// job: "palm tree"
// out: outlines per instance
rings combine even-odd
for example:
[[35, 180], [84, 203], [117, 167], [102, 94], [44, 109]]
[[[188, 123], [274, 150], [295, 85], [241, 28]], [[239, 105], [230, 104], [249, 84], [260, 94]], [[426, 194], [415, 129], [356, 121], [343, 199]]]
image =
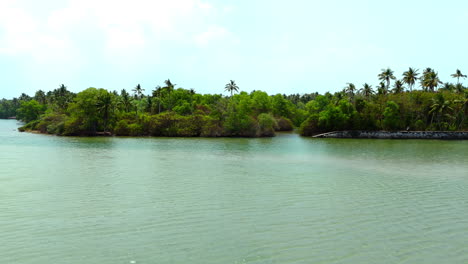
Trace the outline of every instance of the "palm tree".
[[422, 76], [420, 79], [421, 86], [425, 92], [426, 91], [429, 89], [427, 85], [427, 82], [424, 80], [428, 79], [428, 75], [432, 72], [434, 72], [434, 70], [432, 68], [428, 67], [423, 71]]
[[450, 75], [454, 78], [457, 78], [457, 84], [459, 83], [459, 79], [462, 78], [466, 78], [467, 76], [468, 75], [463, 75], [459, 69], [458, 68], [454, 74], [452, 74]]
[[430, 91], [434, 92], [435, 90], [435, 88], [437, 88], [439, 84], [443, 84], [442, 83], [439, 78], [437, 73], [432, 70], [432, 71], [426, 73], [424, 76], [422, 81], [423, 87], [430, 89]]
[[32, 98], [28, 95], [24, 93], [22, 93], [19, 97], [18, 99], [21, 101], [22, 101], [26, 102], [31, 100]]
[[68, 91], [67, 92], [67, 87], [63, 84], [62, 83], [58, 89], [58, 91], [59, 95], [64, 96], [65, 96]]
[[404, 83], [408, 84], [408, 86], [410, 89], [411, 92], [415, 83], [418, 78], [418, 72], [417, 68], [416, 70], [410, 67], [407, 71], [403, 73], [403, 79], [402, 79]]
[[345, 92], [352, 97], [354, 96], [356, 89], [355, 85], [352, 83], [347, 83], [347, 86], [345, 88]]
[[159, 86], [156, 86], [152, 93], [153, 97], [157, 97], [158, 99], [158, 115], [161, 111], [161, 97], [163, 88], [162, 87], [158, 85]]
[[59, 88], [55, 90], [54, 91], [54, 98], [57, 103], [57, 104], [60, 109], [64, 109], [67, 107], [69, 100], [69, 92], [64, 84], [61, 84]]
[[137, 99], [141, 99], [143, 94], [143, 91], [145, 91], [145, 89], [142, 89], [141, 85], [139, 84], [131, 91], [133, 91], [135, 96]]
[[148, 112], [152, 114], [153, 114], [153, 101], [151, 96], [149, 96], [145, 99], [147, 99], [146, 110]]
[[333, 96], [330, 98], [334, 101], [334, 105], [338, 105], [340, 101], [346, 97], [346, 90], [344, 89], [338, 92], [335, 92]]
[[370, 85], [366, 83], [365, 83], [361, 89], [360, 90], [361, 94], [362, 94], [368, 99], [374, 92], [371, 85]]
[[13, 108], [17, 109], [18, 107], [19, 109], [20, 104], [20, 100], [19, 102], [18, 97], [17, 99], [16, 97], [12, 99], [12, 104]]
[[463, 93], [463, 92], [465, 88], [462, 84], [458, 83], [459, 84], [455, 85], [455, 91], [458, 93]]
[[173, 97], [172, 94], [176, 85], [171, 82], [170, 79], [168, 79], [164, 81], [165, 85], [162, 89], [163, 89], [162, 94], [164, 98], [164, 102], [167, 109], [168, 110], [172, 110], [172, 107], [174, 107], [176, 103], [176, 98]]
[[230, 81], [225, 87], [225, 91], [227, 91], [231, 93], [231, 97], [233, 96], [233, 92], [238, 92], [239, 88], [236, 84], [234, 80], [230, 80]]
[[46, 104], [47, 100], [45, 92], [41, 90], [38, 90], [35, 94], [34, 99], [40, 103], [41, 104]]
[[450, 106], [451, 102], [449, 100], [445, 100], [445, 99], [442, 93], [438, 93], [432, 100], [433, 103], [429, 112], [429, 114], [432, 114], [431, 121], [431, 126], [435, 115], [437, 115], [437, 121], [440, 122], [440, 119], [444, 114], [447, 110], [453, 110]]
[[124, 89], [122, 89], [120, 97], [120, 102], [123, 106], [125, 111], [128, 112], [130, 111], [130, 107], [132, 103], [131, 100], [129, 93]]
[[377, 88], [378, 94], [382, 94], [383, 95], [387, 94], [387, 92], [388, 90], [386, 85], [382, 82], [380, 82], [379, 86]]
[[168, 79], [164, 81], [164, 82], [166, 86], [163, 88], [166, 88], [170, 94], [174, 89], [174, 88], [176, 85], [177, 84], [173, 84], [170, 80], [171, 79]]
[[428, 67], [425, 69], [424, 68], [423, 75], [428, 73], [434, 71], [432, 68]]
[[112, 94], [106, 91], [105, 93], [101, 94], [98, 96], [96, 106], [99, 113], [101, 113], [104, 123], [104, 132], [108, 131], [107, 130], [107, 126], [111, 110], [113, 105], [113, 101]]
[[54, 101], [55, 95], [54, 97], [54, 93], [53, 91], [49, 91], [46, 93], [46, 97], [47, 103], [52, 104]]
[[[465, 96], [465, 98], [457, 100], [452, 101], [455, 105], [457, 109], [455, 112], [456, 116], [459, 117], [459, 122], [457, 128], [460, 129], [461, 129], [464, 123], [465, 117], [466, 117], [465, 112], [466, 112], [466, 108], [468, 105], [468, 96]], [[456, 123], [456, 120], [455, 121]]]
[[423, 76], [431, 72], [435, 72], [433, 71], [435, 70], [429, 67], [428, 66], [425, 70], [424, 68], [423, 74], [422, 72]]
[[393, 94], [394, 93], [402, 93], [404, 90], [403, 82], [399, 80], [397, 80], [394, 84]]
[[396, 78], [393, 73], [395, 73], [389, 68], [385, 69], [382, 69], [382, 71], [378, 76], [378, 77], [380, 81], [384, 81], [386, 82], [386, 86], [387, 90], [389, 89], [391, 80], [395, 80]]
[[443, 90], [451, 92], [453, 92], [455, 88], [456, 87], [452, 84], [447, 82], [445, 83], [444, 83], [442, 88], [438, 89], [441, 90]]

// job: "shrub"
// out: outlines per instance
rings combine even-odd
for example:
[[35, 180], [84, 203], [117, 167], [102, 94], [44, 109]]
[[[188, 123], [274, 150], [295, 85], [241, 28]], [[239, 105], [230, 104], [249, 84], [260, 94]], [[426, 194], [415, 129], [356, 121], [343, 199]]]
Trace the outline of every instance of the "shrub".
[[174, 107], [173, 110], [175, 112], [180, 115], [188, 115], [192, 113], [193, 109], [192, 107], [187, 101], [183, 100], [183, 103]]
[[32, 121], [23, 126], [18, 128], [18, 131], [22, 132], [36, 130], [37, 125], [39, 124], [40, 120], [36, 120]]
[[240, 112], [230, 112], [224, 123], [224, 131], [227, 136], [250, 137], [255, 137], [257, 133], [257, 123], [255, 119], [248, 115]]
[[396, 103], [392, 101], [387, 101], [387, 106], [384, 111], [383, 115], [384, 117], [383, 121], [383, 125], [384, 129], [391, 130], [396, 130], [400, 128], [400, 120], [399, 107]]
[[342, 112], [341, 108], [339, 107], [329, 106], [326, 110], [319, 113], [318, 125], [321, 130], [326, 131], [330, 131], [341, 130], [345, 129], [349, 120], [349, 116]]
[[299, 129], [300, 134], [303, 136], [310, 136], [323, 132], [319, 127], [318, 125], [319, 123], [319, 115], [317, 114], [312, 114], [311, 116], [302, 123]]
[[132, 124], [128, 125], [128, 129], [130, 137], [131, 136], [140, 136], [144, 135], [143, 132], [142, 125], [140, 124], [134, 123], [136, 124]]
[[64, 132], [65, 127], [65, 123], [68, 119], [67, 115], [55, 113], [49, 113], [44, 115], [41, 119], [33, 121], [27, 125], [27, 130], [35, 130], [39, 131], [42, 133], [44, 133], [62, 135]]
[[71, 117], [66, 120], [64, 124], [63, 135], [68, 136], [73, 136], [82, 135], [84, 132], [82, 122], [83, 121], [76, 117]]
[[420, 119], [416, 121], [414, 127], [415, 125], [415, 129], [418, 131], [424, 131], [426, 126], [424, 121], [423, 121]]
[[65, 122], [61, 121], [63, 122], [53, 123], [49, 124], [46, 128], [48, 134], [62, 135], [64, 131], [65, 127]]
[[276, 119], [277, 124], [276, 131], [292, 131], [293, 129], [293, 124], [291, 120], [287, 118], [283, 117], [281, 117]]
[[118, 136], [128, 136], [130, 135], [130, 131], [128, 123], [126, 120], [120, 120], [116, 125], [114, 128], [114, 134]]
[[207, 116], [203, 116], [203, 124], [204, 124], [201, 128], [200, 136], [205, 137], [219, 137], [224, 135], [223, 130], [222, 122], [218, 119], [213, 117]]
[[277, 123], [276, 121], [270, 114], [262, 113], [257, 117], [258, 121], [258, 130], [257, 134], [258, 136], [262, 136], [271, 137], [275, 135], [275, 128], [277, 127]]
[[29, 100], [31, 101], [27, 101], [21, 102], [21, 106], [17, 111], [17, 118], [22, 121], [26, 122], [30, 122], [38, 119], [40, 115], [44, 113], [46, 109], [46, 106], [39, 103], [35, 100]]
[[177, 128], [174, 126], [177, 121], [176, 114], [171, 112], [167, 112], [151, 116], [148, 120], [148, 134], [152, 136], [173, 136], [177, 134]]
[[176, 135], [174, 136], [193, 137], [200, 136], [201, 132], [201, 128], [202, 128], [204, 124], [202, 116], [198, 115], [193, 115], [191, 116], [177, 116], [177, 121], [175, 124], [177, 128]]

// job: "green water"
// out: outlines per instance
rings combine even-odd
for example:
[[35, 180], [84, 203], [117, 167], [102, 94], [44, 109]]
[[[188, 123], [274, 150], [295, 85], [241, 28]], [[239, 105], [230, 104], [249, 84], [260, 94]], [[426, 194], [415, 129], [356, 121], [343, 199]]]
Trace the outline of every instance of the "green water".
[[468, 141], [356, 140], [312, 139], [290, 134], [282, 134], [275, 138], [261, 139], [145, 138], [68, 138], [15, 132], [17, 122], [3, 120], [0, 124], [0, 263], [114, 263], [282, 263], [468, 263]]

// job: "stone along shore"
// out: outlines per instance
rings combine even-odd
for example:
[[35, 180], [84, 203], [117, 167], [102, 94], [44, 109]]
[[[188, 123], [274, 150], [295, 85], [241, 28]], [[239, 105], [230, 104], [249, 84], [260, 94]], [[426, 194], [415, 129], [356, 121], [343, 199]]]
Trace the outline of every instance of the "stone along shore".
[[464, 140], [468, 139], [468, 131], [459, 131], [455, 132], [447, 131], [393, 131], [395, 132], [387, 131], [335, 131], [312, 136], [315, 138], [358, 138], [381, 139], [437, 139]]

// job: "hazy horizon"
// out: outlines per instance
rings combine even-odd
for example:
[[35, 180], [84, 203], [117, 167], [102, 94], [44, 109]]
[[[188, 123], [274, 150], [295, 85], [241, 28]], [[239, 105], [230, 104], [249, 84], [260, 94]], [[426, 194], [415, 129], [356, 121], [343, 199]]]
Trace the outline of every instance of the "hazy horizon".
[[224, 93], [224, 84], [234, 79], [242, 91], [262, 90], [271, 94], [282, 93], [286, 94], [339, 91], [350, 81], [360, 88], [364, 82], [378, 84], [377, 75], [382, 68], [390, 67], [398, 78], [409, 67], [421, 69], [434, 67], [443, 82], [457, 82], [449, 76], [458, 68], [466, 74], [468, 57], [464, 50], [467, 37], [463, 30], [467, 27], [468, 2], [450, 1], [430, 3], [426, 1], [392, 1], [391, 6], [373, 1], [315, 1], [297, 0], [289, 2], [260, 0], [256, 1], [186, 0], [163, 1], [138, 0], [134, 1], [54, 0], [41, 1], [25, 0], [0, 0], [0, 60], [2, 85], [0, 89], [0, 98], [18, 97], [22, 92], [32, 95], [39, 89], [47, 91], [57, 88], [63, 83], [74, 93], [90, 87], [104, 88], [111, 90], [131, 89], [140, 83], [147, 93], [168, 78], [180, 87], [194, 90], [200, 93]]

